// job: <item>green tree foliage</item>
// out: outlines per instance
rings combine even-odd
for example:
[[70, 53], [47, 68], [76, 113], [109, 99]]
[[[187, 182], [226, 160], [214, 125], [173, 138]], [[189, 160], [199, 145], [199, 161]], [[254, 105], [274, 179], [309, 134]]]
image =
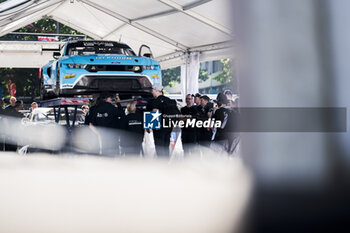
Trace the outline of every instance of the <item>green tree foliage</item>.
[[39, 73], [39, 69], [35, 68], [36, 69], [30, 68], [15, 69], [9, 68], [3, 68], [1, 69], [0, 70], [0, 83], [2, 87], [2, 95], [5, 97], [9, 97], [9, 93], [7, 85], [9, 81], [16, 84], [16, 92], [17, 90], [16, 96], [29, 96], [33, 98], [40, 95], [39, 90], [39, 85], [40, 81], [38, 77]]
[[226, 88], [227, 88], [231, 89], [234, 93], [238, 93], [238, 87], [239, 85], [238, 80], [236, 75], [234, 75], [234, 71], [233, 70], [234, 68], [232, 59], [222, 59], [221, 62], [223, 65], [223, 70], [218, 74], [213, 77], [210, 78], [221, 83], [225, 83]]
[[181, 67], [177, 67], [164, 70], [162, 70], [162, 85], [164, 86], [168, 86], [173, 87], [175, 84], [180, 82], [181, 71]]
[[221, 83], [228, 83], [232, 82], [233, 75], [232, 74], [232, 60], [230, 59], [222, 59], [221, 62], [223, 65], [223, 69], [220, 73], [210, 78], [217, 81]]
[[199, 81], [205, 81], [209, 78], [208, 73], [205, 69], [200, 68], [199, 73]]
[[[15, 31], [17, 32], [28, 33], [41, 33], [62, 34], [66, 34], [73, 35], [82, 34], [77, 31], [71, 28], [52, 19], [48, 18], [44, 18], [19, 29]], [[9, 34], [2, 37], [0, 38], [3, 40], [27, 40], [34, 41], [38, 40], [38, 37], [34, 35], [13, 35]], [[59, 39], [65, 39], [67, 38], [59, 37]]]
[[69, 34], [74, 35], [79, 33], [79, 32], [69, 27], [54, 20], [49, 18], [45, 18], [47, 19], [41, 19], [18, 30], [16, 31], [19, 32], [28, 32], [47, 33], [52, 33], [65, 34]]
[[[181, 68], [179, 65], [178, 67], [162, 70], [162, 85], [164, 86], [168, 86], [173, 87], [176, 83], [180, 83], [181, 77]], [[199, 80], [201, 81], [205, 81], [209, 78], [208, 73], [207, 71], [201, 68], [200, 67], [199, 74]]]

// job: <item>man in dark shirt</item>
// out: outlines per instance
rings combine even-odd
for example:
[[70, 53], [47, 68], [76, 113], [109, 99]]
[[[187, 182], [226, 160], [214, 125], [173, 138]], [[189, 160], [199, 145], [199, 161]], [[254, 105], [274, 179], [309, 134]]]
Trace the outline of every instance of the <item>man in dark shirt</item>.
[[219, 93], [217, 97], [217, 101], [219, 108], [215, 111], [214, 118], [222, 122], [221, 127], [214, 129], [212, 140], [214, 145], [219, 147], [223, 150], [227, 151], [229, 153], [233, 153], [239, 141], [239, 137], [235, 133], [235, 128], [237, 123], [236, 121], [238, 116], [235, 110], [231, 109], [230, 105], [230, 101], [224, 93]]
[[197, 93], [193, 96], [194, 98], [194, 105], [196, 109], [197, 113], [198, 116], [198, 113], [202, 110], [201, 101], [201, 95], [198, 93]]
[[[210, 99], [207, 95], [203, 95], [202, 97], [201, 95], [201, 105], [196, 109], [198, 110], [197, 115], [198, 120], [204, 121], [210, 119], [213, 111], [213, 106], [211, 102], [210, 104]], [[199, 144], [203, 146], [210, 146], [210, 143], [212, 135], [211, 129], [202, 127], [204, 128], [199, 128], [197, 131], [197, 139]]]
[[[196, 128], [188, 128], [184, 127], [186, 128], [182, 128], [182, 137], [181, 135], [183, 148], [185, 155], [187, 155], [190, 153], [194, 153], [195, 151], [196, 135]], [[190, 118], [192, 118], [196, 117], [197, 113], [197, 109], [194, 103], [193, 95], [187, 93], [186, 98], [186, 106], [181, 108], [181, 114], [190, 116]], [[187, 117], [182, 120], [186, 121], [188, 119]]]
[[197, 93], [193, 96], [194, 98], [194, 103], [196, 106], [200, 106], [201, 104], [201, 98], [200, 100], [201, 96], [199, 93]]
[[[4, 115], [12, 117], [21, 118], [25, 117], [24, 116], [23, 114], [19, 112], [19, 111], [23, 109], [23, 102], [19, 100], [16, 100], [13, 106], [10, 99], [10, 101], [11, 105], [7, 106], [4, 111]], [[15, 97], [10, 97], [13, 98]]]
[[98, 96], [93, 103], [93, 104], [89, 109], [89, 110], [86, 115], [84, 120], [84, 124], [87, 125], [93, 124], [92, 123], [92, 116], [94, 116], [96, 108], [102, 103], [101, 98], [102, 97]]
[[114, 95], [110, 93], [102, 93], [101, 95], [102, 103], [97, 106], [95, 111], [94, 113], [91, 117], [91, 123], [95, 126], [97, 126], [109, 128], [117, 128], [121, 124], [119, 123], [124, 114], [123, 109], [119, 107], [119, 105], [117, 109], [111, 102], [113, 97], [114, 99]]
[[225, 130], [227, 127], [227, 122], [230, 109], [227, 105], [228, 105], [229, 101], [225, 95], [226, 94], [220, 93], [219, 93], [217, 97], [217, 103], [219, 108], [216, 110], [213, 117], [217, 120], [221, 121], [221, 127], [219, 128], [215, 128], [212, 139], [217, 142], [223, 143], [225, 142], [222, 142], [227, 140], [227, 135], [225, 134]]
[[10, 103], [10, 105], [9, 105], [4, 109], [3, 114], [8, 116], [12, 116], [16, 115], [16, 111], [15, 107], [17, 99], [15, 98], [17, 97], [11, 97], [9, 101]]
[[[91, 116], [91, 125], [96, 126], [103, 128], [114, 129], [121, 129], [121, 121], [125, 114], [120, 104], [119, 104], [117, 109], [111, 102], [114, 97], [112, 93], [105, 92], [100, 95], [102, 102], [96, 108]], [[102, 149], [101, 153], [106, 154], [119, 154], [119, 132], [117, 132], [112, 136], [110, 132], [103, 130], [99, 130], [101, 139], [101, 144]]]
[[[161, 127], [161, 129], [155, 130], [153, 130], [154, 139], [156, 151], [158, 157], [169, 157], [169, 153], [170, 137], [172, 130], [172, 128], [165, 128]], [[162, 86], [159, 84], [155, 84], [152, 88], [152, 94], [155, 99], [152, 102], [152, 111], [158, 111], [163, 114], [166, 113], [166, 109], [168, 108], [168, 105], [171, 100], [167, 97], [164, 96], [162, 90]]]

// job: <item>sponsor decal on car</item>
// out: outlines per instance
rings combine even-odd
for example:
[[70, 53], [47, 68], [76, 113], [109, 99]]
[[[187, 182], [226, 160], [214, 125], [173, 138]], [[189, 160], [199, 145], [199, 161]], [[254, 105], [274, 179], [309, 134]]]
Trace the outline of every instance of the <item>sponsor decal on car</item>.
[[73, 86], [73, 84], [64, 84], [60, 87], [65, 88], [72, 88]]
[[110, 59], [125, 60], [132, 60], [132, 58], [128, 57], [114, 57], [110, 56], [112, 57], [96, 57], [96, 60], [101, 59]]
[[67, 79], [75, 78], [76, 76], [77, 75], [72, 73], [68, 73], [64, 75], [64, 78]]

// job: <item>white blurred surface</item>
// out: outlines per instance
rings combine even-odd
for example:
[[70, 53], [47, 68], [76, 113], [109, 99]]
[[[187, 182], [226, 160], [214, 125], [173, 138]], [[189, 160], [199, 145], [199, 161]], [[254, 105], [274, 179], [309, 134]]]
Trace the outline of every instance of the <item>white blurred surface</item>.
[[39, 155], [23, 156], [7, 153], [0, 153], [0, 226], [1, 232], [31, 232], [35, 233], [86, 232], [153, 232], [174, 232], [207, 233], [231, 232], [238, 226], [243, 212], [249, 198], [251, 183], [249, 174], [239, 159], [208, 158], [200, 160], [186, 160], [169, 164], [164, 160], [116, 159], [102, 157], [82, 156], [53, 156]]

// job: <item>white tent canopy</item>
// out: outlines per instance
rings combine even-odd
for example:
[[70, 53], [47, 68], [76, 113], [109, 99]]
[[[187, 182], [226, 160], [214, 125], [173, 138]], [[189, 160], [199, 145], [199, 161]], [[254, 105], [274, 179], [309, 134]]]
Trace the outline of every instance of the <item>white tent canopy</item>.
[[[0, 37], [42, 18], [51, 18], [75, 29], [95, 39], [111, 40], [124, 42], [130, 46], [137, 52], [139, 47], [143, 44], [150, 46], [155, 57], [162, 64], [162, 69], [187, 64], [187, 68], [198, 66], [188, 61], [201, 61], [226, 58], [231, 54], [228, 50], [232, 36], [230, 24], [232, 11], [230, 5], [231, 0], [96, 0], [10, 0], [0, 4]], [[52, 59], [51, 53], [39, 49], [39, 47], [45, 48], [46, 44], [40, 45], [40, 42], [6, 42], [0, 41], [0, 67], [40, 67], [46, 59]], [[24, 53], [33, 55], [31, 59], [18, 57], [16, 53]], [[189, 59], [191, 53], [199, 55], [199, 59]], [[28, 48], [33, 47], [32, 53]], [[20, 50], [26, 46], [27, 50]], [[38, 56], [45, 56], [44, 60]], [[194, 72], [183, 72], [188, 74]]]

